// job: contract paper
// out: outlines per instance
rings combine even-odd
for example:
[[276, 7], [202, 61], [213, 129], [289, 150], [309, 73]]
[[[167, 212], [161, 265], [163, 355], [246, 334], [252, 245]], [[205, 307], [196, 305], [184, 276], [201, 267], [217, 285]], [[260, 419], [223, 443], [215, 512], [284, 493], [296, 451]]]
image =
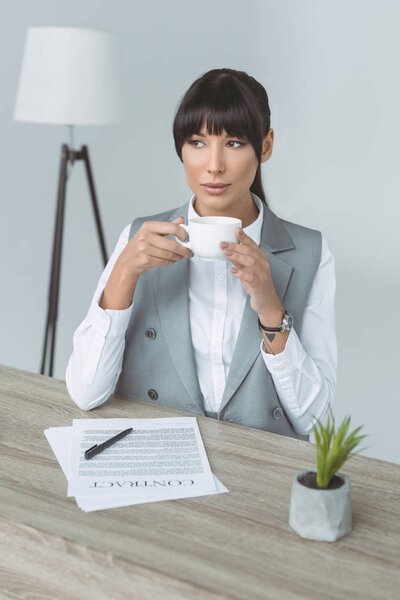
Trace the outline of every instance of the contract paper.
[[[215, 491], [202, 493], [194, 492], [190, 492], [187, 488], [184, 490], [177, 489], [173, 496], [167, 498], [158, 496], [134, 497], [128, 496], [121, 498], [103, 496], [99, 498], [80, 496], [75, 498], [79, 508], [86, 512], [90, 512], [112, 508], [162, 501], [163, 500], [170, 500], [196, 496], [225, 493], [229, 491], [214, 474], [213, 477], [216, 488]], [[68, 481], [70, 474], [70, 462], [72, 442], [72, 427], [53, 427], [45, 430], [44, 433]]]

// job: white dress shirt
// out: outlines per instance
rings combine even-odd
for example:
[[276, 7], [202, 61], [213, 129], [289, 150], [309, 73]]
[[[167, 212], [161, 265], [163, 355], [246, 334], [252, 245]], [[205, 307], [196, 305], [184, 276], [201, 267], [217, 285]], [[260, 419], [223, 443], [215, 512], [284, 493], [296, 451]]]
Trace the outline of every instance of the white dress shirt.
[[[295, 430], [302, 434], [310, 433], [314, 421], [313, 416], [322, 418], [333, 399], [336, 384], [337, 350], [335, 328], [335, 274], [334, 259], [326, 241], [323, 237], [320, 264], [313, 282], [303, 319], [302, 331], [296, 332], [295, 325], [289, 334], [284, 352], [274, 355], [264, 352], [260, 333], [260, 349], [265, 364], [272, 377], [278, 396], [287, 416]], [[218, 412], [221, 402], [246, 301], [247, 294], [239, 280], [230, 273], [231, 264], [228, 260], [205, 261], [195, 256], [190, 261], [189, 290], [189, 306], [190, 326], [199, 383], [207, 411]], [[115, 249], [99, 281], [87, 315], [74, 333], [73, 350], [66, 371], [67, 388], [72, 399], [83, 409], [91, 409], [105, 402], [114, 391], [122, 368], [126, 329], [135, 303], [125, 310], [100, 309], [99, 301], [115, 262], [129, 241], [130, 223], [121, 233]], [[263, 206], [261, 200], [253, 194], [253, 198], [259, 210], [258, 218], [243, 231], [259, 245], [263, 218]], [[197, 215], [192, 205], [196, 196], [192, 196], [187, 219]]]

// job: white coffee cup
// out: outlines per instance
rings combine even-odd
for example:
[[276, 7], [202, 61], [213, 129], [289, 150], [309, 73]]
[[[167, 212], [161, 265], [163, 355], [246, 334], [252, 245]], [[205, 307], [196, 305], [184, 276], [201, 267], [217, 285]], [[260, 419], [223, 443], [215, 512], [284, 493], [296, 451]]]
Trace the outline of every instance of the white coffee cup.
[[195, 217], [189, 220], [188, 225], [180, 225], [187, 232], [189, 239], [186, 243], [176, 238], [178, 242], [192, 250], [194, 254], [205, 260], [225, 260], [225, 256], [219, 245], [223, 241], [233, 243], [238, 243], [235, 233], [236, 229], [242, 227], [242, 223], [240, 219], [230, 217], [211, 216], [207, 217]]

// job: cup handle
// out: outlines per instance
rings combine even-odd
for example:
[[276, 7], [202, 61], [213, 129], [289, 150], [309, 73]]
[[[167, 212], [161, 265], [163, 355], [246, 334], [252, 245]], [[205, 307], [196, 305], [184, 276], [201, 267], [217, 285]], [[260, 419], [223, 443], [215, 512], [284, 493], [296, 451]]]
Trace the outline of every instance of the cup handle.
[[189, 229], [188, 225], [183, 224], [179, 224], [179, 226], [183, 228], [186, 232], [187, 236], [187, 241], [184, 242], [180, 240], [180, 239], [176, 237], [176, 241], [180, 244], [190, 249], [190, 250], [192, 249], [190, 245], [189, 234]]

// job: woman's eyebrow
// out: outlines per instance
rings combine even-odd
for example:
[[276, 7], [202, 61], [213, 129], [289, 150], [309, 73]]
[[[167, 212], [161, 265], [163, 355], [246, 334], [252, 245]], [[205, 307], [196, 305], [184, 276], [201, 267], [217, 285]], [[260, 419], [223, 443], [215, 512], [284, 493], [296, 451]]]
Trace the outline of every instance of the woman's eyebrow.
[[[200, 133], [194, 133], [191, 135], [198, 135], [200, 137], [208, 137], [204, 134]], [[240, 136], [225, 134], [223, 137], [227, 138], [232, 137], [238, 137]]]

